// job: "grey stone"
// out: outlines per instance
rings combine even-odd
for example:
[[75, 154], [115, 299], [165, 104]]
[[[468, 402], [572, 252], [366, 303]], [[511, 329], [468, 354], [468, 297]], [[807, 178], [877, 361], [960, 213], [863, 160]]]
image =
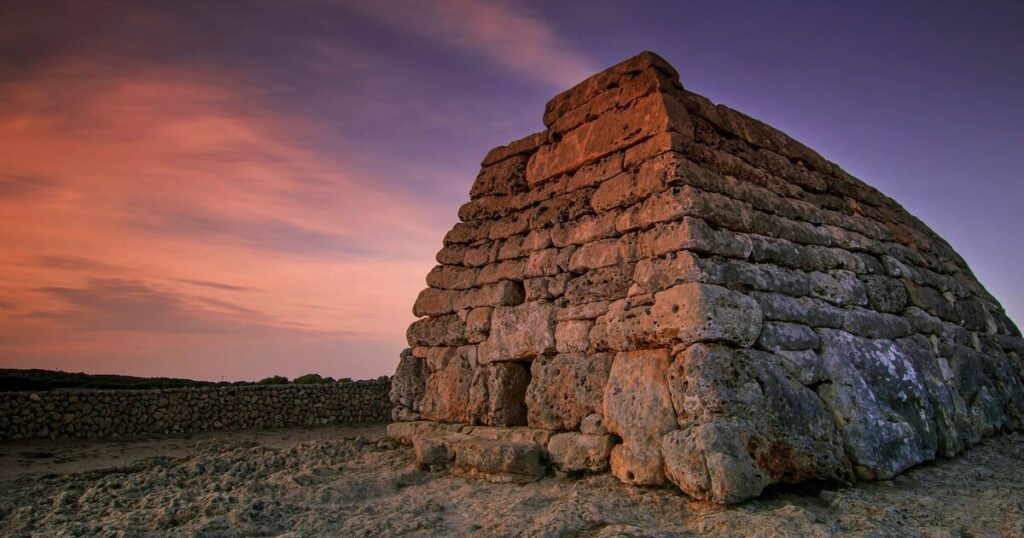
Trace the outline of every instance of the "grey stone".
[[858, 477], [866, 479], [887, 479], [912, 466], [934, 458], [938, 447], [935, 412], [923, 381], [906, 349], [893, 341], [859, 338], [843, 331], [821, 330], [822, 355], [829, 382], [818, 387], [817, 391], [830, 410], [841, 432], [846, 453], [851, 460]]
[[907, 305], [907, 296], [906, 287], [898, 280], [880, 275], [863, 275], [862, 279], [867, 292], [870, 306], [879, 312], [892, 313], [901, 313]]
[[674, 360], [668, 374], [668, 383], [680, 430], [661, 439], [667, 476], [691, 497], [722, 502], [735, 502], [757, 495], [767, 484], [815, 480], [843, 480], [850, 476], [839, 434], [827, 410], [814, 392], [788, 376], [778, 359], [769, 354], [751, 350], [737, 350], [721, 345], [698, 344], [688, 348]]
[[757, 341], [757, 346], [761, 349], [770, 351], [789, 350], [804, 350], [817, 348], [820, 343], [816, 333], [810, 328], [803, 325], [790, 323], [765, 321]]

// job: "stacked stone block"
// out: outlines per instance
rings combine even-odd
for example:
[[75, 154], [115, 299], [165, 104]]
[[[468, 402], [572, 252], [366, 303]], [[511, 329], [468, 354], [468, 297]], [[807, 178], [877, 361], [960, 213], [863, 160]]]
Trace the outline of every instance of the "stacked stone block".
[[812, 480], [886, 479], [922, 461], [958, 454], [987, 434], [1021, 429], [1024, 418], [1024, 342], [1021, 333], [948, 244], [892, 200], [784, 134], [756, 120], [683, 89], [673, 68], [654, 54], [644, 53], [594, 76], [551, 100], [544, 111], [545, 131], [490, 151], [451, 232], [413, 308], [416, 315], [392, 388], [395, 419], [575, 432], [574, 451], [609, 443], [608, 464], [616, 477], [635, 485], [675, 484], [692, 497], [730, 503], [756, 495], [768, 484]]

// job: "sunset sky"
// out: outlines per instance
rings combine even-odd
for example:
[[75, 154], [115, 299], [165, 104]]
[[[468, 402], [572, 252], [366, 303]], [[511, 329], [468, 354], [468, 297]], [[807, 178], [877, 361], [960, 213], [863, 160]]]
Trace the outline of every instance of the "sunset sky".
[[676, 65], [685, 87], [779, 127], [901, 203], [953, 244], [1018, 324], [1024, 321], [1024, 183], [1024, 1], [950, 4], [933, 2], [755, 2], [269, 1], [77, 2], [0, 1], [0, 366], [234, 380], [309, 373], [358, 378], [390, 374], [397, 363], [414, 300], [487, 150], [540, 129], [544, 102], [592, 73], [647, 48]]

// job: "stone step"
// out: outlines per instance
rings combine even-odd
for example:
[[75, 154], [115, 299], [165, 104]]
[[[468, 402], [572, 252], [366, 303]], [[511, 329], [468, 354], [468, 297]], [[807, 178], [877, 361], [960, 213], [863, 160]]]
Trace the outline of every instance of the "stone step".
[[475, 476], [480, 476], [492, 482], [528, 483], [536, 481], [544, 476], [544, 468], [541, 462], [541, 447], [535, 443], [467, 438], [451, 442], [450, 447], [454, 457], [453, 470]]
[[423, 469], [436, 472], [451, 468], [458, 471], [481, 476], [493, 481], [524, 483], [539, 479], [549, 462], [555, 470], [573, 473], [602, 472], [608, 469], [611, 450], [615, 443], [614, 437], [609, 435], [590, 435], [573, 432], [553, 434], [545, 430], [526, 428], [475, 427], [462, 425], [444, 425], [440, 428], [436, 423], [422, 422], [388, 429], [391, 435], [412, 443], [417, 465]]

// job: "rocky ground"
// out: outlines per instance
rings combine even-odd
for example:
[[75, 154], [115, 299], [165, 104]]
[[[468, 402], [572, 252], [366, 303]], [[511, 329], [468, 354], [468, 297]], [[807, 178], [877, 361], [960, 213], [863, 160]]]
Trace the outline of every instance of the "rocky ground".
[[500, 536], [683, 536], [698, 534], [768, 536], [1024, 536], [1024, 435], [1010, 435], [989, 439], [962, 458], [924, 465], [888, 482], [775, 489], [758, 499], [731, 508], [690, 501], [672, 489], [633, 489], [606, 475], [576, 479], [552, 476], [528, 485], [493, 484], [477, 479], [415, 470], [411, 450], [383, 437], [384, 426], [212, 434], [131, 441], [37, 441], [0, 444], [0, 536], [319, 536], [323, 535]]

